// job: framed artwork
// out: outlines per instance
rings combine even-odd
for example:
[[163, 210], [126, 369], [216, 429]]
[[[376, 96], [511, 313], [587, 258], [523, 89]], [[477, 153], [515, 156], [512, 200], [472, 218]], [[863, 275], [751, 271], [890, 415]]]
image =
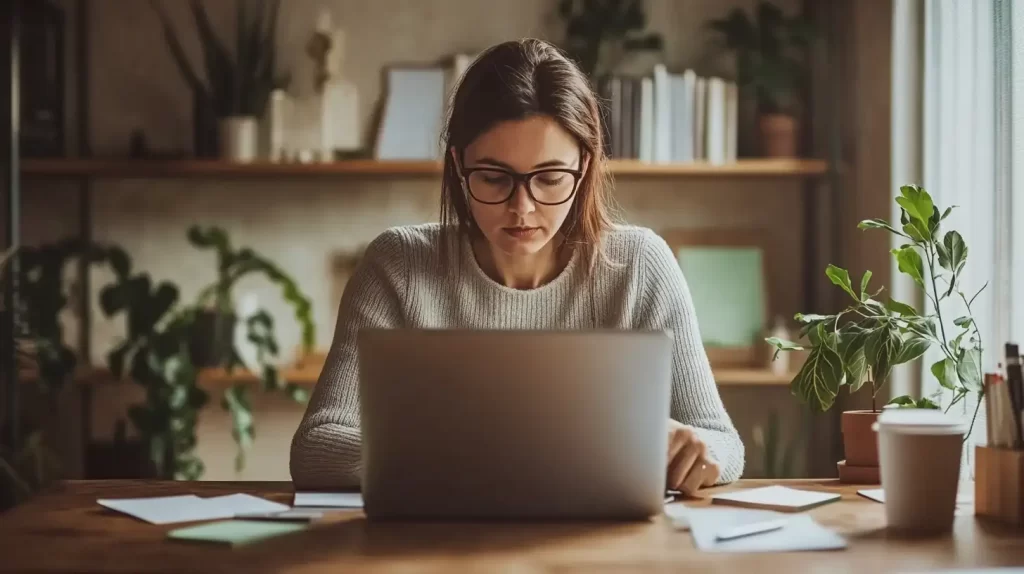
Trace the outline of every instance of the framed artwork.
[[703, 343], [712, 365], [716, 367], [752, 367], [760, 365], [763, 354], [761, 340], [765, 332], [771, 315], [766, 270], [766, 250], [763, 236], [755, 229], [671, 229], [661, 233], [675, 255], [686, 280], [695, 308]]

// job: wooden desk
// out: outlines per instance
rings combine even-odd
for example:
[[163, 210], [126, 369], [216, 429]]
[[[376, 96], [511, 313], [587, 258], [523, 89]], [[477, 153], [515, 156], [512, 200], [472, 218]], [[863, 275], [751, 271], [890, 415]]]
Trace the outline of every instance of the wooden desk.
[[[0, 517], [0, 572], [82, 573], [221, 572], [333, 573], [359, 571], [444, 572], [681, 572], [685, 571], [755, 573], [816, 571], [869, 573], [933, 570], [950, 567], [1024, 565], [1024, 533], [965, 516], [957, 517], [953, 536], [907, 541], [886, 536], [882, 505], [855, 495], [856, 488], [831, 481], [785, 481], [789, 485], [843, 493], [842, 501], [811, 510], [817, 520], [847, 535], [850, 545], [846, 551], [778, 554], [713, 554], [695, 550], [688, 532], [674, 530], [663, 518], [635, 523], [368, 523], [359, 511], [348, 512], [329, 523], [317, 524], [310, 530], [238, 548], [168, 541], [164, 533], [179, 526], [155, 526], [103, 509], [95, 504], [96, 498], [150, 496], [195, 493], [201, 496], [245, 492], [290, 503], [290, 483], [187, 483], [132, 481], [69, 481]], [[763, 485], [768, 481], [744, 481], [728, 489]]]

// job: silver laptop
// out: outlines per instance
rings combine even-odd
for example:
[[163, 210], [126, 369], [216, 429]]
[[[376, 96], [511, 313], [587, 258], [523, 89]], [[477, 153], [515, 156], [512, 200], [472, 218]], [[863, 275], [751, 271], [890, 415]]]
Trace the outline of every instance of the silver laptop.
[[495, 519], [538, 518], [575, 519], [641, 519], [660, 513], [664, 505], [671, 368], [671, 338], [667, 332], [607, 331], [479, 331], [401, 330], [361, 330], [358, 341], [365, 512], [369, 518], [429, 518]]

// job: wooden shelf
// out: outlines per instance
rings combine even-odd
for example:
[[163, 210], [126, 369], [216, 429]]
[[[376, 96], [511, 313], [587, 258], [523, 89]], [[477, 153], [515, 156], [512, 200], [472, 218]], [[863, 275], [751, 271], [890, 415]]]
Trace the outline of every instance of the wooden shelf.
[[719, 386], [788, 386], [793, 378], [794, 374], [789, 374], [781, 376], [777, 375], [766, 369], [746, 368], [748, 369], [726, 368], [720, 369], [713, 369], [714, 378]]
[[[76, 177], [99, 178], [189, 178], [214, 177], [239, 178], [254, 177], [416, 176], [440, 176], [442, 164], [432, 161], [403, 161], [347, 160], [328, 163], [303, 164], [262, 162], [242, 163], [213, 160], [143, 160], [121, 159], [23, 159], [22, 164], [22, 175], [26, 177], [44, 177], [61, 178]], [[826, 174], [828, 167], [825, 161], [810, 159], [744, 159], [734, 163], [715, 165], [704, 162], [656, 164], [630, 160], [612, 160], [609, 167], [614, 176], [644, 177], [810, 177]]]
[[[748, 369], [723, 368], [714, 370], [714, 376], [717, 384], [721, 386], [788, 386], [794, 375], [778, 376], [765, 369], [748, 368]], [[261, 381], [254, 373], [244, 370], [237, 370], [229, 375], [225, 370], [217, 368], [201, 370], [198, 382], [200, 386], [208, 390], [215, 390], [237, 384], [257, 384]], [[278, 371], [284, 380], [305, 387], [313, 387], [317, 383], [323, 364], [309, 363], [289, 368], [282, 368]], [[95, 367], [80, 370], [75, 377], [78, 384], [91, 385], [116, 383], [107, 367]], [[18, 378], [23, 382], [31, 382], [35, 380], [35, 374], [23, 371]]]

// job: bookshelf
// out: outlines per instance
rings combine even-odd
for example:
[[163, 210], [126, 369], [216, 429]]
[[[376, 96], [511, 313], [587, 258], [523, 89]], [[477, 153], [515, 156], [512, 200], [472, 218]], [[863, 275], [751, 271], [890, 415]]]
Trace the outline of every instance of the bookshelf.
[[[367, 159], [308, 164], [263, 162], [243, 163], [213, 160], [54, 159], [24, 159], [21, 163], [22, 176], [49, 178], [184, 178], [309, 177], [362, 176], [397, 177], [440, 176], [442, 164], [432, 161], [382, 161]], [[808, 159], [742, 159], [728, 164], [712, 164], [705, 162], [679, 163], [651, 163], [634, 160], [611, 160], [608, 165], [613, 176], [644, 177], [776, 177], [801, 178], [821, 176], [827, 172], [828, 165], [824, 160]]]

